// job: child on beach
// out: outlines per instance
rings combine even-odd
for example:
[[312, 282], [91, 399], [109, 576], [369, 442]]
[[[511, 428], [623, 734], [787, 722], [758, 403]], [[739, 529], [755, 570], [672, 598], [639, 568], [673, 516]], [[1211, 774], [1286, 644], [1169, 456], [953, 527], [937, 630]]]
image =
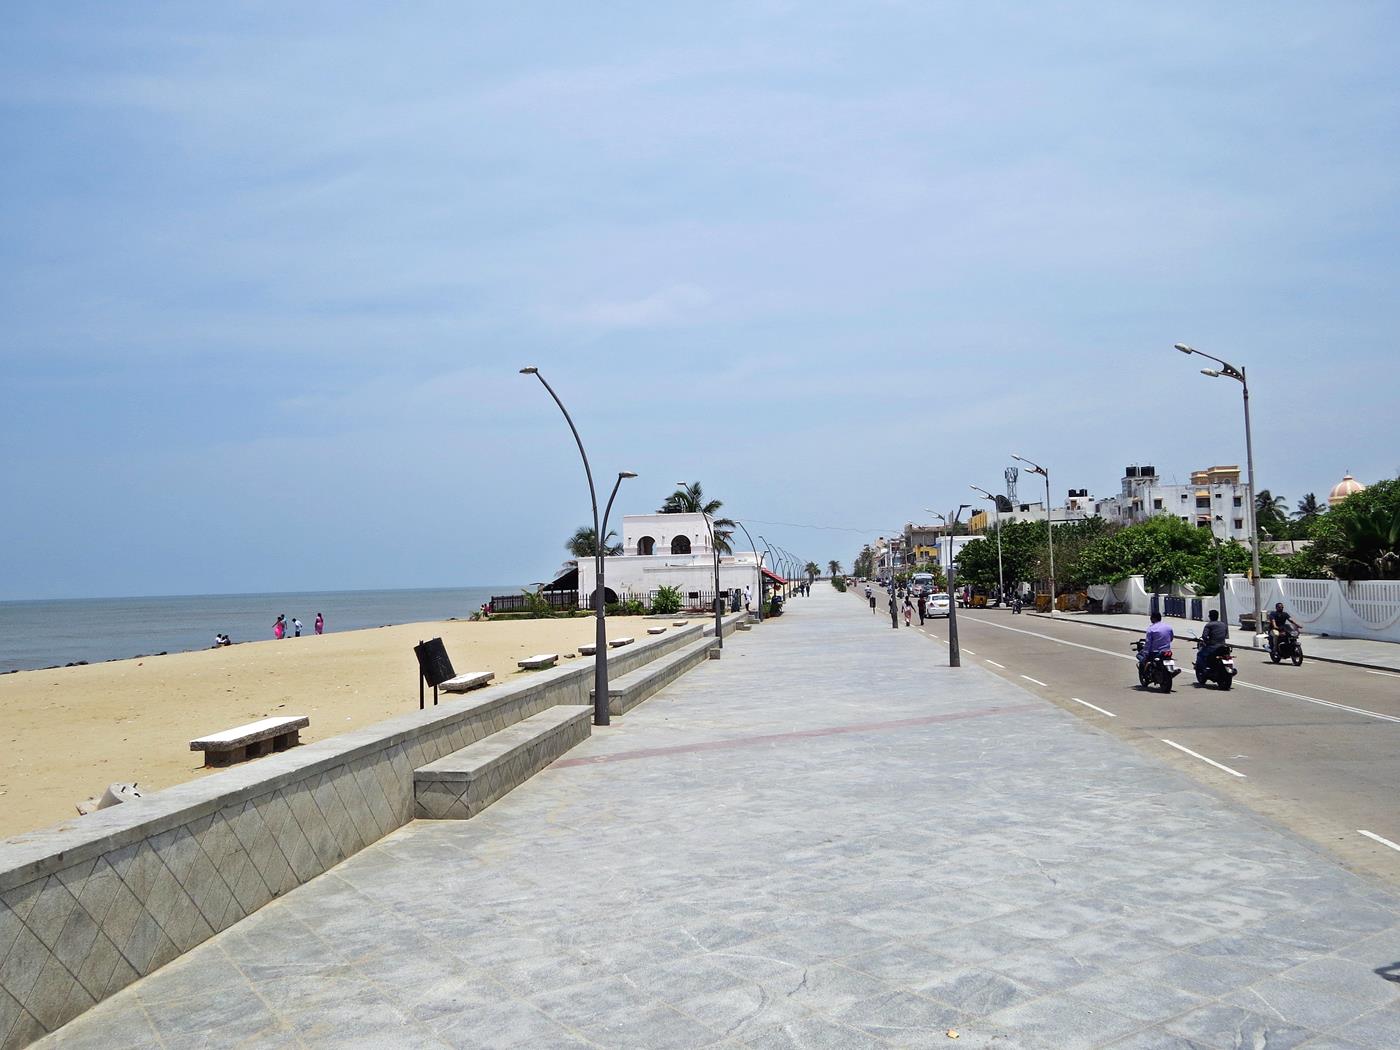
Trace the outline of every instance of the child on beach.
[[297, 617], [293, 617], [292, 624], [295, 637], [300, 637], [302, 632], [302, 623]]

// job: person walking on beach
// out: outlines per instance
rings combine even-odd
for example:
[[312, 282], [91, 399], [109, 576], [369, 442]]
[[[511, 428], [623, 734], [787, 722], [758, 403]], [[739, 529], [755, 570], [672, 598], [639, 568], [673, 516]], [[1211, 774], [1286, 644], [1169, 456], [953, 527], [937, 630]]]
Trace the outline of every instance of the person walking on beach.
[[285, 614], [279, 614], [273, 626], [273, 631], [275, 639], [281, 640], [285, 637], [287, 626], [285, 618]]
[[749, 614], [752, 610], [752, 594], [750, 586], [745, 585], [743, 591], [744, 611]]
[[297, 617], [293, 617], [292, 624], [295, 637], [300, 637], [302, 632], [302, 623]]
[[324, 630], [324, 618], [322, 613], [318, 612], [314, 622], [314, 633], [318, 636], [322, 635]]

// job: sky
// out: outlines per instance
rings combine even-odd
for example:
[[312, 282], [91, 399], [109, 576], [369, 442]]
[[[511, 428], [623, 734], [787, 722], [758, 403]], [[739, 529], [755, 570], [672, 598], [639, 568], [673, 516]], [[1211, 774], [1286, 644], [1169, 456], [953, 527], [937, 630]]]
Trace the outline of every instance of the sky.
[[973, 3], [57, 4], [16, 0], [0, 39], [0, 599], [526, 583], [550, 577], [574, 528], [592, 519], [583, 469], [562, 415], [524, 365], [538, 366], [575, 417], [604, 499], [618, 471], [632, 469], [613, 514], [653, 512], [679, 480], [696, 480], [732, 514], [802, 560], [850, 562], [864, 541], [970, 499], [970, 483], [997, 491], [1013, 451], [1049, 466], [1056, 500], [1072, 487], [1112, 495], [1127, 463], [1153, 463], [1168, 480], [1245, 459], [1240, 388], [1171, 349], [1182, 341], [1249, 369], [1259, 487], [1296, 499], [1327, 492], [1345, 470], [1372, 482], [1400, 467], [1395, 344], [1399, 312], [1400, 10], [1388, 3]]

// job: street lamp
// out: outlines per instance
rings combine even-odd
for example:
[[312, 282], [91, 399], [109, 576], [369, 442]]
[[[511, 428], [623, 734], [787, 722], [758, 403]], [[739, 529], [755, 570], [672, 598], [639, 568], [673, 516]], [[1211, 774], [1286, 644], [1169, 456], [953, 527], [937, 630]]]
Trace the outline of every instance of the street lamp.
[[[713, 599], [715, 618], [715, 635], [718, 648], [723, 649], [722, 614], [722, 607], [720, 595], [719, 554], [709, 517], [702, 509], [701, 513], [709, 535], [714, 564], [714, 586]], [[689, 483], [683, 482], [676, 482], [678, 487], [684, 489]]]
[[994, 512], [994, 526], [997, 536], [998, 572], [999, 587], [998, 596], [998, 605], [1005, 604], [1005, 594], [1002, 549], [1002, 539], [999, 522], [999, 503], [997, 497], [986, 490], [971, 484], [970, 488], [992, 503]]
[[1037, 464], [1016, 454], [1012, 454], [1012, 458], [1026, 465], [1032, 473], [1039, 473], [1045, 478], [1046, 494], [1047, 539], [1049, 548], [1050, 598], [1050, 605], [1049, 614], [1053, 619], [1056, 609], [1056, 597], [1053, 540], [1053, 526], [1051, 518], [1051, 508], [1050, 485], [1047, 469]]
[[593, 519], [595, 543], [595, 580], [594, 599], [596, 629], [595, 638], [594, 725], [605, 726], [610, 725], [608, 687], [607, 648], [605, 617], [604, 555], [606, 522], [622, 480], [637, 477], [633, 471], [619, 471], [600, 524], [596, 493], [590, 465], [576, 426], [561, 400], [536, 367], [520, 368], [520, 374], [533, 375], [540, 381], [563, 413], [577, 444], [584, 466], [589, 488]]
[[957, 624], [957, 603], [955, 591], [955, 578], [956, 570], [953, 558], [953, 539], [962, 510], [968, 509], [970, 505], [963, 504], [946, 516], [926, 508], [926, 512], [931, 513], [943, 520], [949, 531], [947, 565], [945, 573], [949, 599], [949, 667], [960, 667], [960, 648]]
[[743, 530], [750, 546], [758, 560], [756, 566], [756, 593], [758, 597], [758, 607], [757, 620], [761, 623], [763, 618], [762, 607], [762, 570], [764, 553], [760, 553], [755, 546], [749, 533], [741, 520], [735, 519], [735, 523]]
[[1174, 348], [1186, 355], [1197, 354], [1219, 364], [1219, 369], [1201, 369], [1202, 374], [1212, 378], [1227, 377], [1240, 381], [1242, 388], [1246, 443], [1249, 496], [1249, 513], [1252, 553], [1252, 576], [1254, 607], [1254, 630], [1252, 634], [1252, 646], [1258, 649], [1260, 632], [1262, 628], [1262, 607], [1260, 581], [1259, 537], [1258, 530], [1255, 477], [1252, 450], [1252, 440], [1249, 393], [1245, 367], [1237, 367], [1185, 344], [1177, 343]]

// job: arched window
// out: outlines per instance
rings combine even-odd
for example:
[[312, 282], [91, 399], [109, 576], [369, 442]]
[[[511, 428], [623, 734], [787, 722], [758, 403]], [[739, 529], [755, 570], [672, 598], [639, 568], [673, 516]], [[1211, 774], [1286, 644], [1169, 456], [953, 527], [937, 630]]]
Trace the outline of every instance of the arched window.
[[654, 538], [648, 535], [640, 538], [637, 543], [637, 555], [653, 555], [655, 542]]
[[691, 554], [691, 544], [689, 538], [683, 535], [678, 535], [673, 540], [671, 546], [672, 555]]

